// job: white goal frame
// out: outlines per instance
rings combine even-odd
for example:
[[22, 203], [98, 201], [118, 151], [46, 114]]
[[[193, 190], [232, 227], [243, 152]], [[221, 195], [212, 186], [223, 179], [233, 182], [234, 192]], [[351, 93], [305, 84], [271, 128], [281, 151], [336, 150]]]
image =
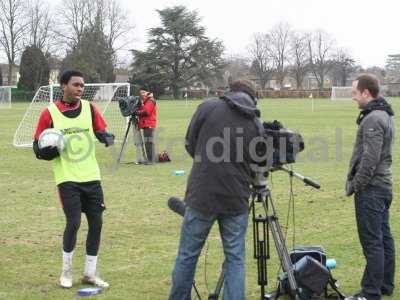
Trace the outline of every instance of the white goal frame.
[[12, 104], [11, 100], [12, 94], [11, 88], [12, 89], [14, 89], [18, 87], [16, 86], [0, 86], [0, 108], [11, 108]]
[[335, 101], [338, 100], [351, 100], [352, 98], [351, 92], [352, 88], [351, 86], [332, 86], [331, 93], [331, 100]]
[[[94, 102], [97, 108], [102, 112], [107, 124], [107, 130], [113, 133], [118, 140], [122, 139], [127, 125], [126, 119], [120, 113], [118, 101], [117, 97], [125, 97], [130, 95], [130, 83], [86, 83], [82, 99]], [[33, 142], [33, 137], [37, 122], [41, 112], [51, 103], [61, 98], [63, 94], [58, 83], [52, 85], [42, 86], [37, 90], [33, 99], [26, 111], [21, 121], [14, 134], [13, 143], [14, 147], [31, 147]], [[90, 88], [95, 93], [89, 94]]]

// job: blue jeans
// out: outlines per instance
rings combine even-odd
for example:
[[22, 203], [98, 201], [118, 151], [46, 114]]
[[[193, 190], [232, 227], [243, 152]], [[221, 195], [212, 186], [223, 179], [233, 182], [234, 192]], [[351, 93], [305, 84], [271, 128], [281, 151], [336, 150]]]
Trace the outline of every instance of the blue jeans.
[[366, 295], [369, 300], [381, 299], [381, 293], [393, 293], [394, 285], [395, 263], [395, 250], [394, 241], [391, 233], [389, 221], [389, 210], [392, 199], [392, 192], [390, 188], [385, 188], [373, 186], [368, 186], [366, 189], [355, 194], [355, 208], [358, 232], [360, 241], [366, 261], [366, 265], [361, 283], [362, 289], [362, 293]]
[[179, 248], [172, 275], [172, 286], [169, 297], [170, 300], [186, 300], [191, 298], [191, 290], [198, 258], [212, 226], [217, 219], [220, 233], [225, 257], [225, 277], [223, 295], [223, 299], [228, 300], [241, 300], [245, 299], [245, 240], [248, 221], [248, 213], [235, 216], [221, 215], [208, 216], [188, 207], [186, 210], [181, 230], [180, 243]]

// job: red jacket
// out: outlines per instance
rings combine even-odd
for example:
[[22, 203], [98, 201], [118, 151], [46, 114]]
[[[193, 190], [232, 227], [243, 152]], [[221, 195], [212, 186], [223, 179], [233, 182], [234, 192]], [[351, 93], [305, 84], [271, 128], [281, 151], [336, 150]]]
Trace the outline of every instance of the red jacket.
[[139, 121], [138, 125], [140, 129], [147, 128], [156, 128], [157, 118], [157, 113], [156, 102], [151, 98], [153, 97], [149, 97], [145, 96], [143, 100], [143, 104], [140, 110], [139, 111]]

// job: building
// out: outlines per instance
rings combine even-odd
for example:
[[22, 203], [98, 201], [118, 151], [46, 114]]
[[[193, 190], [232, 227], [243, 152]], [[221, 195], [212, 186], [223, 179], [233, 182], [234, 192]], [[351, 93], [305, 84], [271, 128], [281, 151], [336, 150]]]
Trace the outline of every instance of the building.
[[400, 96], [400, 79], [396, 81], [398, 82], [393, 82], [385, 84], [387, 85], [382, 86], [382, 90], [384, 90], [386, 95], [389, 96]]
[[20, 78], [19, 70], [19, 66], [14, 66], [13, 71], [11, 82], [9, 82], [8, 77], [8, 71], [9, 65], [7, 64], [0, 64], [0, 73], [1, 71], [3, 81], [3, 85], [10, 85], [14, 86], [18, 84], [19, 76]]
[[50, 69], [49, 76], [49, 84], [58, 84], [61, 66], [62, 65], [62, 61], [59, 59], [53, 56], [52, 55], [49, 59], [48, 57], [49, 71]]
[[115, 78], [115, 82], [118, 83], [124, 83], [129, 82], [129, 71], [126, 69], [121, 69], [117, 68], [114, 70]]

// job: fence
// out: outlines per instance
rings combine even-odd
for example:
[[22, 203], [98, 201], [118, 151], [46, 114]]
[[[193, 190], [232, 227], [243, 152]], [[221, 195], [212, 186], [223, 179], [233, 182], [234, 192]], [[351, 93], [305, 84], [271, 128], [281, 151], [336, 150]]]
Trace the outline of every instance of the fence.
[[31, 102], [35, 94], [35, 91], [14, 90], [12, 90], [12, 91], [12, 102]]
[[259, 90], [257, 91], [259, 99], [260, 98], [306, 98], [310, 97], [311, 94], [313, 98], [330, 98], [331, 96], [331, 90], [329, 89], [330, 90], [324, 89], [326, 90]]
[[[331, 98], [331, 89], [320, 90], [316, 89], [310, 90], [258, 90], [257, 93], [259, 98], [309, 98], [311, 94], [313, 98]], [[211, 90], [209, 91], [208, 96], [206, 89], [202, 89], [198, 90], [187, 90], [187, 98], [199, 98], [201, 99], [207, 97], [212, 97], [216, 96], [215, 91]]]

